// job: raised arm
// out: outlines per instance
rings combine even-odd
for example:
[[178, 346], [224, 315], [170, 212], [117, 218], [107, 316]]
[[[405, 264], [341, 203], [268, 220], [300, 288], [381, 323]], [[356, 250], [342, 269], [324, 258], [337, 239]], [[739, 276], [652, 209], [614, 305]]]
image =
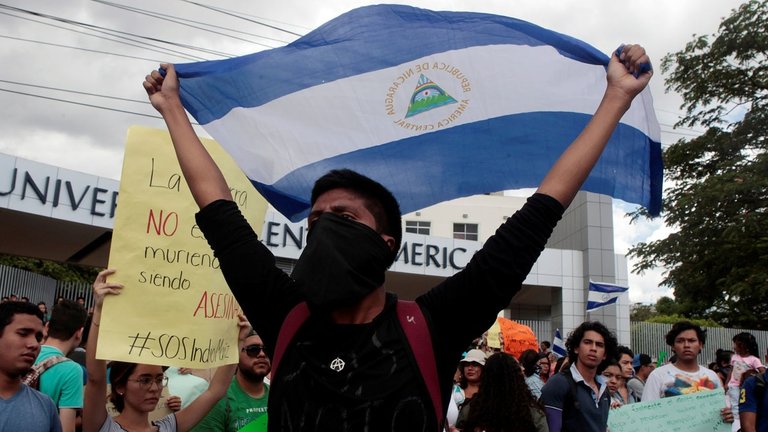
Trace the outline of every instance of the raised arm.
[[161, 66], [167, 72], [164, 78], [157, 69], [145, 77], [143, 85], [153, 106], [162, 116], [168, 128], [182, 171], [197, 204], [201, 208], [216, 200], [222, 199], [233, 200], [225, 179], [220, 170], [198, 138], [187, 116], [180, 99], [179, 92], [179, 82], [172, 64], [162, 64]]
[[93, 285], [95, 306], [86, 348], [86, 366], [88, 378], [84, 393], [84, 405], [82, 421], [83, 432], [94, 432], [99, 431], [108, 414], [106, 408], [106, 361], [97, 359], [96, 355], [103, 302], [106, 295], [119, 293], [123, 286], [118, 283], [107, 282], [107, 277], [116, 271], [109, 269], [99, 273]]
[[[213, 377], [207, 390], [194, 400], [190, 405], [176, 413], [177, 427], [177, 432], [185, 432], [193, 428], [205, 417], [221, 398], [225, 397], [231, 381], [236, 371], [238, 358], [236, 358], [234, 364], [227, 365], [218, 367]], [[252, 328], [244, 315], [240, 314], [238, 325], [238, 355], [245, 339]]]
[[620, 58], [612, 54], [608, 67], [606, 91], [596, 112], [581, 134], [571, 143], [546, 175], [537, 191], [555, 198], [565, 207], [569, 205], [586, 179], [602, 153], [610, 137], [622, 116], [629, 108], [634, 97], [646, 87], [652, 75], [651, 69], [635, 78], [633, 72], [641, 70], [639, 65], [651, 63], [643, 47], [636, 45], [625, 45]]

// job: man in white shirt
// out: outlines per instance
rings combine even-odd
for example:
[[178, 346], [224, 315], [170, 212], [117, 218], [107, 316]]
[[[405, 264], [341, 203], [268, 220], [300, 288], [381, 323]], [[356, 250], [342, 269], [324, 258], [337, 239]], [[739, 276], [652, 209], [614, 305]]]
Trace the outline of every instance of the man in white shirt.
[[[649, 376], [645, 384], [642, 398], [642, 402], [655, 400], [665, 397], [671, 397], [701, 391], [717, 390], [724, 394], [722, 383], [716, 373], [709, 369], [698, 364], [697, 359], [699, 354], [702, 350], [706, 339], [706, 334], [700, 326], [687, 321], [682, 321], [674, 324], [666, 336], [666, 342], [673, 350], [677, 359], [674, 364], [670, 363], [655, 369]], [[725, 407], [720, 411], [724, 422], [731, 423], [735, 420], [730, 408]]]

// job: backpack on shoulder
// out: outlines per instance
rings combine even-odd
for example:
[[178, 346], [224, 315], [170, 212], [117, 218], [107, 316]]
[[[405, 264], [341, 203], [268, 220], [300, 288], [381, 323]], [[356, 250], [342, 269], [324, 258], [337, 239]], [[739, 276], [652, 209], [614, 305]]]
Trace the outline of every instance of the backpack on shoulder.
[[767, 372], [761, 374], [759, 373], [754, 375], [755, 379], [755, 395], [758, 406], [758, 415], [763, 412], [763, 401], [766, 390], [766, 374]]
[[42, 374], [53, 366], [66, 361], [70, 361], [70, 359], [64, 356], [59, 355], [55, 355], [33, 366], [31, 370], [26, 374], [22, 380], [23, 383], [36, 390], [39, 390], [39, 379]]
[[[412, 301], [398, 300], [396, 310], [398, 320], [406, 338], [407, 343], [410, 348], [417, 366], [426, 385], [439, 426], [444, 421], [443, 408], [437, 371], [436, 360], [434, 354], [430, 332], [425, 318], [418, 304]], [[284, 353], [291, 341], [302, 325], [309, 318], [310, 312], [306, 302], [300, 302], [287, 315], [280, 329], [277, 340], [274, 355], [272, 359], [272, 376], [275, 376]]]

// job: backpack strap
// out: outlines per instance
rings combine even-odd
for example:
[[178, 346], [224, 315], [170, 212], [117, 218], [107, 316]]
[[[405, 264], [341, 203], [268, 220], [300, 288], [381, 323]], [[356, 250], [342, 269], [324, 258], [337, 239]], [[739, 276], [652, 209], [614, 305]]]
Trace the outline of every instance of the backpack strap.
[[[437, 421], [439, 426], [443, 418], [443, 409], [436, 364], [430, 331], [425, 318], [417, 302], [399, 300], [396, 307], [396, 311], [398, 319], [425, 383], [432, 402]], [[291, 309], [284, 320], [279, 332], [272, 361], [272, 376], [276, 377], [279, 366], [286, 349], [300, 328], [309, 317], [310, 312], [306, 302], [301, 302]]]
[[435, 356], [429, 327], [419, 305], [412, 301], [399, 300], [396, 307], [399, 322], [404, 331], [409, 345], [425, 383], [431, 399], [439, 428], [443, 418], [443, 406], [440, 389]]
[[293, 339], [298, 330], [308, 318], [310, 314], [308, 306], [306, 302], [300, 302], [290, 310], [283, 322], [279, 331], [277, 339], [274, 353], [271, 360], [272, 370], [272, 377], [276, 377], [279, 365], [284, 354], [289, 344]]
[[70, 361], [70, 359], [61, 355], [54, 355], [39, 363], [33, 366], [29, 373], [23, 378], [23, 383], [34, 389], [39, 389], [39, 380], [41, 375], [50, 368], [55, 365], [65, 361]]

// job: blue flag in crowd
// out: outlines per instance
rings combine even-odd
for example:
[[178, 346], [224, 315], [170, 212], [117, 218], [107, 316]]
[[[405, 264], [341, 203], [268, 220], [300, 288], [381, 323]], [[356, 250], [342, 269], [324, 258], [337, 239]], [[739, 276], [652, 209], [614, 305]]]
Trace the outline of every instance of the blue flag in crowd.
[[559, 357], [563, 357], [567, 355], [567, 351], [565, 345], [561, 336], [559, 328], [555, 332], [554, 339], [552, 347], [552, 352]]
[[[379, 5], [359, 8], [342, 15], [287, 46], [232, 59], [177, 65], [184, 107], [231, 155], [258, 189], [283, 215], [296, 222], [307, 215], [312, 182], [332, 168], [350, 168], [373, 178], [394, 192], [405, 214], [451, 198], [496, 191], [537, 186], [558, 157], [588, 122], [604, 94], [607, 56], [584, 42], [516, 19], [480, 13], [438, 12], [397, 5]], [[654, 114], [650, 92], [646, 89], [627, 111], [583, 189], [644, 205], [654, 216], [660, 211], [662, 172], [659, 126]]]
[[587, 308], [588, 313], [605, 306], [616, 303], [619, 296], [623, 293], [628, 291], [628, 287], [623, 287], [618, 285], [605, 283], [598, 283], [591, 281], [589, 283], [589, 288]]

